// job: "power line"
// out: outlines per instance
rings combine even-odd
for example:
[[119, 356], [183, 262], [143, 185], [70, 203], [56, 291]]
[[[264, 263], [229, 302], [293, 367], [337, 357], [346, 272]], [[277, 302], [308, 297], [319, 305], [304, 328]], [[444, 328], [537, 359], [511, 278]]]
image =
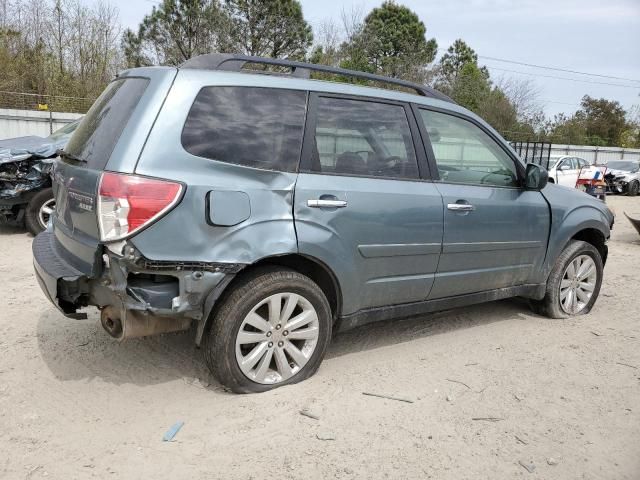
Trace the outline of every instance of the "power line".
[[479, 58], [501, 62], [515, 64], [530, 67], [543, 69], [548, 70], [552, 70], [575, 74], [611, 79], [635, 82], [640, 82], [640, 80], [614, 76], [583, 72], [573, 70], [547, 66], [533, 64], [511, 60], [508, 60], [495, 57], [488, 56], [478, 55]]
[[[544, 65], [540, 65], [517, 61], [504, 59], [496, 57], [482, 55], [478, 55], [478, 58], [513, 64], [542, 69], [569, 73], [596, 77], [627, 81], [640, 83], [640, 79], [633, 79], [608, 75], [599, 74], [583, 72], [569, 69], [566, 69]], [[438, 52], [446, 52], [449, 50], [445, 48], [438, 48]], [[528, 74], [524, 72], [512, 72], [517, 73]], [[632, 86], [626, 86], [630, 88], [635, 88]], [[575, 79], [566, 79], [570, 81]], [[597, 82], [588, 82], [592, 84]], [[614, 85], [619, 86], [619, 83]], [[504, 71], [510, 71], [509, 69]], [[555, 78], [554, 76], [549, 78]], [[577, 78], [575, 81], [579, 81]], [[608, 85], [610, 84], [604, 83]]]
[[615, 83], [593, 81], [585, 79], [580, 79], [564, 77], [534, 73], [517, 71], [490, 66], [489, 65], [486, 67], [495, 70], [513, 73], [523, 75], [527, 75], [536, 77], [540, 77], [556, 79], [568, 81], [579, 82], [584, 83], [605, 85], [619, 87], [623, 88], [640, 89], [640, 85], [636, 86], [630, 85], [623, 85]]
[[557, 101], [545, 99], [541, 99], [542, 102], [547, 103], [560, 104], [564, 105], [577, 106], [582, 106], [579, 104], [567, 102]]

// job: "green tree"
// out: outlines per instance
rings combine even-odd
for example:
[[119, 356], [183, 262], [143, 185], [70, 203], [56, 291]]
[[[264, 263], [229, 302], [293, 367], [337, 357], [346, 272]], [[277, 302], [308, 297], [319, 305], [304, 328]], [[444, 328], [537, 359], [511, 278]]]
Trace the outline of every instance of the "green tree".
[[520, 140], [524, 139], [529, 140], [534, 132], [527, 124], [519, 123], [516, 108], [504, 92], [499, 88], [494, 86], [488, 93], [481, 98], [478, 109], [476, 111], [479, 115], [506, 138], [510, 140]]
[[[443, 90], [451, 90], [455, 88], [455, 84], [465, 65], [470, 64], [478, 66], [478, 57], [476, 52], [465, 42], [461, 39], [457, 39], [447, 50], [447, 52], [440, 59], [438, 67], [438, 76], [437, 87]], [[489, 79], [489, 73], [485, 66], [479, 68]]]
[[122, 39], [122, 48], [127, 66], [133, 67], [142, 65], [159, 64], [178, 65], [197, 55], [216, 51], [225, 46], [229, 31], [229, 22], [217, 0], [164, 0], [158, 7], [154, 6], [150, 14], [144, 17], [136, 34], [129, 29], [124, 32]]
[[616, 146], [620, 145], [622, 139], [622, 135], [628, 128], [626, 117], [626, 113], [618, 101], [610, 101], [603, 98], [596, 99], [586, 95], [582, 98], [580, 114], [583, 120], [587, 136], [604, 141], [605, 145]]
[[434, 60], [437, 50], [437, 43], [435, 39], [426, 40], [426, 26], [413, 11], [392, 1], [385, 1], [381, 6], [372, 10], [366, 17], [360, 31], [349, 40], [343, 47], [345, 54], [344, 66], [377, 73], [396, 78], [402, 78], [417, 81], [423, 81], [425, 74], [425, 67]]
[[587, 134], [583, 119], [579, 114], [568, 116], [562, 113], [554, 116], [553, 120], [548, 121], [544, 129], [545, 139], [553, 143], [566, 144], [573, 144], [582, 145], [587, 144]]
[[450, 93], [451, 97], [459, 104], [477, 113], [479, 112], [479, 108], [483, 103], [485, 97], [491, 92], [491, 88], [488, 74], [480, 69], [475, 62], [469, 62], [462, 66], [457, 76], [455, 83], [453, 83]]
[[231, 20], [231, 41], [235, 51], [249, 55], [262, 56], [277, 58], [303, 59], [313, 40], [312, 28], [304, 18], [300, 2], [296, 0], [226, 0], [225, 9]]

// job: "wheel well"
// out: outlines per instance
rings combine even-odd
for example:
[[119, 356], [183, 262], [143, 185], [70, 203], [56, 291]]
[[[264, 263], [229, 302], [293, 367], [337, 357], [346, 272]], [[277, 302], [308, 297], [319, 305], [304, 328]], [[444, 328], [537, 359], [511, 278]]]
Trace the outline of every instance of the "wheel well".
[[549, 177], [548, 182], [549, 183], [555, 183], [555, 180], [551, 177]]
[[318, 260], [305, 256], [296, 254], [292, 254], [265, 258], [243, 269], [242, 272], [248, 272], [256, 268], [271, 265], [286, 267], [296, 271], [308, 277], [316, 283], [325, 295], [329, 303], [334, 319], [338, 318], [342, 303], [339, 285], [335, 276], [328, 267]]
[[599, 252], [603, 261], [603, 265], [606, 262], [608, 251], [606, 244], [606, 240], [604, 234], [600, 231], [596, 229], [591, 228], [585, 229], [575, 234], [572, 238], [572, 240], [580, 240], [590, 244], [594, 246]]

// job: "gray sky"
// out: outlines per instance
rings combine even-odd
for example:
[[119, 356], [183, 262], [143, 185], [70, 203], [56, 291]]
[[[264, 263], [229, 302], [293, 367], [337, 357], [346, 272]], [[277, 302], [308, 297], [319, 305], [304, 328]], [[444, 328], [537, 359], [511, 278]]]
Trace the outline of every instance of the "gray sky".
[[[563, 112], [571, 113], [578, 108], [581, 97], [585, 94], [620, 101], [626, 109], [640, 102], [640, 0], [421, 0], [397, 0], [416, 12], [427, 27], [427, 38], [435, 37], [442, 52], [457, 38], [462, 38], [481, 56], [478, 63], [488, 65], [492, 77], [509, 76], [534, 79], [540, 90], [540, 97], [547, 115]], [[342, 9], [361, 8], [365, 13], [381, 4], [383, 0], [301, 0], [305, 17], [315, 27], [328, 17], [339, 21]], [[121, 21], [124, 26], [135, 28], [156, 2], [152, 0], [110, 0], [119, 8]], [[481, 57], [492, 57], [589, 73], [637, 80], [629, 81], [580, 75], [501, 62]], [[625, 88], [601, 83], [627, 85], [633, 88]], [[562, 77], [580, 81], [567, 81], [549, 77]]]

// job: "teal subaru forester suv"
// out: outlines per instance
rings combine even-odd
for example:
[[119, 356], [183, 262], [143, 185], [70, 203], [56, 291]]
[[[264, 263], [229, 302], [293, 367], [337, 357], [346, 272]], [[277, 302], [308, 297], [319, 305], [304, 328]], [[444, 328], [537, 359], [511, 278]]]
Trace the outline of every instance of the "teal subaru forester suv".
[[[207, 363], [220, 382], [236, 392], [258, 392], [306, 379], [318, 369], [333, 333], [339, 329], [516, 296], [528, 298], [535, 311], [556, 318], [585, 314], [593, 307], [600, 289], [613, 215], [605, 204], [579, 191], [547, 183], [548, 175], [539, 165], [525, 165], [507, 143], [486, 122], [431, 88], [385, 77], [298, 62], [212, 53], [194, 58], [180, 66], [128, 69], [112, 81], [84, 118], [54, 166], [53, 185], [57, 207], [47, 227], [33, 242], [35, 272], [44, 293], [65, 316], [86, 319], [85, 306], [98, 307], [105, 330], [118, 340], [195, 328], [195, 342], [204, 349]], [[313, 72], [392, 85], [393, 90], [309, 79]]]

